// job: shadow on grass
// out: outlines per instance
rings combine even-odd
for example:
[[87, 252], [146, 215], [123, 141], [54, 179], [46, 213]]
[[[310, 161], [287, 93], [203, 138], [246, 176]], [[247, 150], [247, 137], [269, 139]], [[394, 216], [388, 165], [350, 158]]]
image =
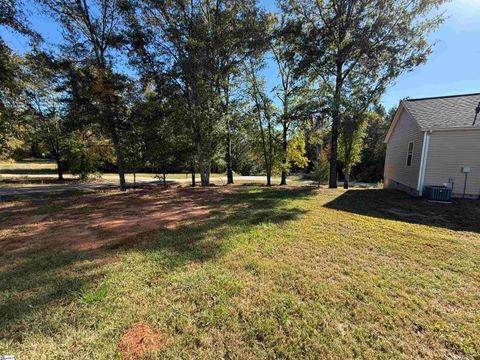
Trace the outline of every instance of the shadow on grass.
[[455, 230], [480, 232], [480, 202], [477, 200], [455, 200], [452, 204], [429, 202], [423, 199], [414, 198], [400, 191], [379, 189], [374, 189], [370, 190], [349, 190], [344, 193], [325, 205], [325, 207], [373, 217], [439, 227]]
[[[5, 263], [0, 269], [0, 332], [13, 340], [18, 334], [14, 327], [30, 316], [38, 316], [37, 312], [50, 305], [79, 300], [83, 292], [93, 287], [99, 277], [104, 275], [101, 265], [117, 254], [125, 252], [132, 248], [138, 249], [160, 261], [168, 268], [173, 269], [189, 262], [202, 262], [214, 259], [236, 244], [229, 243], [229, 236], [252, 230], [252, 226], [268, 223], [278, 224], [295, 219], [306, 211], [296, 207], [288, 206], [291, 200], [305, 198], [312, 194], [312, 188], [286, 189], [252, 188], [243, 188], [228, 192], [221, 198], [207, 195], [216, 192], [209, 189], [205, 196], [197, 197], [204, 190], [179, 191], [173, 201], [185, 202], [191, 194], [197, 194], [190, 199], [209, 207], [210, 211], [203, 220], [192, 220], [174, 228], [169, 228], [160, 222], [158, 229], [144, 232], [124, 239], [114, 244], [107, 244], [94, 250], [82, 251], [61, 251], [50, 249], [30, 251], [17, 248], [14, 254], [0, 254], [0, 264]], [[139, 194], [130, 194], [129, 203], [133, 201], [142, 202], [147, 191]], [[70, 216], [71, 225], [75, 226], [75, 218]], [[42, 232], [49, 233], [48, 225]], [[118, 201], [123, 195], [119, 195], [115, 203], [119, 205]], [[163, 193], [157, 193], [160, 198]]]
[[56, 178], [45, 178], [25, 177], [21, 177], [17, 178], [4, 178], [0, 179], [0, 184], [12, 185], [23, 184], [60, 184], [65, 185], [79, 183], [79, 179], [73, 178], [66, 178], [60, 181]]
[[13, 175], [11, 174], [18, 175], [46, 175], [57, 174], [57, 169], [45, 168], [30, 169], [24, 168], [11, 168], [9, 169], [4, 169], [0, 170], [0, 175]]
[[[70, 197], [74, 197], [94, 192], [96, 190], [88, 189], [67, 189], [60, 191], [51, 191], [34, 193], [16, 194], [8, 194], [0, 196], [0, 203], [8, 203], [20, 201], [29, 201], [33, 204], [43, 204], [60, 199], [64, 199]], [[0, 221], [2, 220], [0, 213]], [[0, 187], [0, 191], [2, 190]]]

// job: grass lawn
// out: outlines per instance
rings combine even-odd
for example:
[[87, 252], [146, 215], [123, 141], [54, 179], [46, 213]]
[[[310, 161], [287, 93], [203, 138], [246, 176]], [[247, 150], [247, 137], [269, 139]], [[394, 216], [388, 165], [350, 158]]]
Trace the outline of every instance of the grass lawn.
[[34, 159], [27, 159], [29, 160], [17, 161], [0, 161], [0, 176], [8, 177], [8, 175], [53, 175], [57, 173], [57, 167], [55, 162], [50, 160]]
[[24, 198], [0, 205], [0, 353], [15, 354], [18, 359], [103, 359], [128, 358], [135, 349], [146, 358], [235, 358], [239, 359], [270, 358], [417, 358], [480, 359], [480, 208], [478, 202], [465, 200], [451, 205], [432, 203], [410, 198], [401, 193], [381, 190], [331, 190], [306, 187], [272, 188], [249, 186], [232, 187], [131, 191], [126, 193], [104, 192]]
[[[29, 185], [35, 182], [45, 181], [46, 178], [51, 182], [56, 182], [57, 167], [55, 162], [51, 160], [35, 159], [27, 159], [20, 161], [5, 161], [0, 160], [0, 187], [21, 187], [20, 182]], [[190, 181], [191, 177], [191, 173], [166, 173], [167, 179], [177, 179]], [[136, 173], [137, 178], [147, 178], [163, 180], [163, 174], [149, 173]], [[93, 175], [94, 177], [100, 175], [103, 179], [118, 180], [118, 173], [103, 173]], [[213, 173], [209, 175], [214, 183], [219, 178], [226, 178], [226, 174], [218, 173]], [[133, 182], [134, 178], [133, 173], [127, 172], [125, 175], [127, 182]], [[298, 176], [292, 176], [288, 178], [295, 181], [301, 178]], [[200, 174], [196, 173], [196, 181], [200, 182]], [[241, 174], [235, 174], [236, 177], [241, 177]], [[72, 177], [67, 173], [65, 176]]]

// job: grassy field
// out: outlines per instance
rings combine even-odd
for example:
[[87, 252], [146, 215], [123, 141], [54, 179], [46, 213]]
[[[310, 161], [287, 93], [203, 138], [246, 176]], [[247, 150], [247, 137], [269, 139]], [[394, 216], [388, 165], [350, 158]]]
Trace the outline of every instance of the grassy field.
[[[32, 183], [32, 177], [40, 179], [43, 175], [49, 178], [57, 174], [55, 162], [51, 160], [33, 159], [27, 159], [20, 161], [0, 161], [0, 178], [7, 179], [14, 177], [17, 183], [22, 179], [26, 183]], [[181, 173], [167, 173], [166, 175], [168, 179], [191, 179], [191, 174]], [[149, 173], [138, 173], [135, 175], [139, 178], [156, 178], [163, 179], [163, 174]], [[118, 174], [114, 173], [103, 173], [100, 175], [104, 178], [118, 178]], [[226, 174], [216, 173], [212, 173], [211, 178], [213, 179], [221, 177], [226, 177]], [[133, 182], [133, 174], [129, 171], [126, 175], [126, 180], [129, 182]], [[200, 175], [199, 172], [196, 176], [196, 180], [200, 182]], [[299, 176], [292, 176], [291, 180], [298, 180]], [[237, 174], [234, 176], [241, 176]], [[98, 176], [99, 174], [94, 174]], [[2, 185], [0, 181], [0, 186]]]
[[[58, 172], [56, 171], [57, 167], [55, 162], [51, 160], [33, 159], [26, 159], [28, 160], [16, 161], [5, 161], [0, 160], [0, 175], [8, 179], [8, 175], [54, 175]], [[191, 174], [179, 173], [168, 173], [166, 178], [175, 179], [191, 179]], [[159, 175], [161, 179], [164, 174], [146, 173], [137, 173], [136, 176], [140, 177], [154, 178]], [[126, 175], [128, 181], [133, 181], [133, 174], [129, 172]], [[215, 173], [210, 176], [216, 178], [226, 176], [226, 174], [217, 174]], [[114, 173], [104, 173], [103, 175], [107, 176], [118, 177], [118, 174]], [[200, 178], [200, 174], [196, 174], [197, 180]]]
[[10, 175], [55, 175], [57, 167], [55, 162], [50, 160], [32, 159], [21, 161], [0, 161], [0, 176], [7, 177]]
[[[118, 174], [114, 173], [98, 173], [92, 174], [87, 180], [80, 180], [79, 178], [68, 173], [64, 174], [64, 181], [60, 183], [57, 179], [56, 164], [51, 160], [31, 159], [20, 161], [0, 161], [0, 189], [18, 189], [27, 187], [46, 186], [64, 186], [69, 184], [102, 183], [118, 183]], [[236, 184], [265, 184], [266, 180], [264, 176], [243, 177], [239, 174], [234, 174]], [[181, 173], [167, 173], [166, 177], [168, 181], [186, 183], [190, 183], [191, 179], [191, 174]], [[151, 179], [159, 182], [163, 181], [163, 174], [149, 173], [136, 173], [136, 180], [141, 183]], [[226, 174], [220, 173], [213, 173], [209, 175], [211, 183], [215, 185], [227, 185]], [[310, 185], [312, 182], [305, 181], [298, 175], [288, 176], [288, 183], [295, 186], [304, 185]], [[126, 183], [132, 185], [134, 181], [134, 175], [131, 173], [125, 173]], [[196, 182], [200, 185], [200, 174], [196, 174]], [[273, 177], [273, 183], [279, 183], [279, 178]]]
[[286, 189], [244, 186], [230, 188], [154, 190], [121, 194], [110, 192], [29, 198], [0, 204], [0, 353], [14, 353], [18, 359], [102, 359], [129, 358], [136, 336], [149, 339], [149, 345], [139, 351], [146, 358], [232, 358], [243, 359], [266, 358], [385, 358], [477, 359], [480, 355], [480, 213], [478, 201], [464, 201], [449, 205], [432, 203], [410, 198], [401, 193], [381, 190], [319, 190], [307, 187]]

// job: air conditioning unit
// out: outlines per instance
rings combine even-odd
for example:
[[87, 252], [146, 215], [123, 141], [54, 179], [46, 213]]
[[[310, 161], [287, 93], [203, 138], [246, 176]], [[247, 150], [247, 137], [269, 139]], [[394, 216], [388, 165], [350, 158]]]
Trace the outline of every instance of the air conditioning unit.
[[451, 196], [452, 192], [451, 188], [444, 186], [426, 186], [425, 193], [425, 197], [430, 200], [439, 201], [447, 201], [447, 202], [451, 201]]

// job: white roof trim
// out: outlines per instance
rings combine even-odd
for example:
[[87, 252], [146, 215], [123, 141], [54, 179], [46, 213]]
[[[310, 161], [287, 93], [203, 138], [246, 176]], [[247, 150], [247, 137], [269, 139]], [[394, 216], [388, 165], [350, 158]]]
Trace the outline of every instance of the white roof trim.
[[430, 132], [437, 131], [455, 131], [464, 130], [462, 131], [469, 130], [480, 130], [480, 126], [460, 126], [456, 127], [435, 127], [427, 129], [424, 129], [424, 131], [432, 131]]
[[405, 108], [401, 105], [403, 104], [401, 102], [396, 111], [392, 122], [389, 128], [385, 138], [384, 143], [388, 143], [389, 140], [393, 132], [393, 131], [397, 124], [399, 120], [401, 112], [402, 111], [400, 110]]

